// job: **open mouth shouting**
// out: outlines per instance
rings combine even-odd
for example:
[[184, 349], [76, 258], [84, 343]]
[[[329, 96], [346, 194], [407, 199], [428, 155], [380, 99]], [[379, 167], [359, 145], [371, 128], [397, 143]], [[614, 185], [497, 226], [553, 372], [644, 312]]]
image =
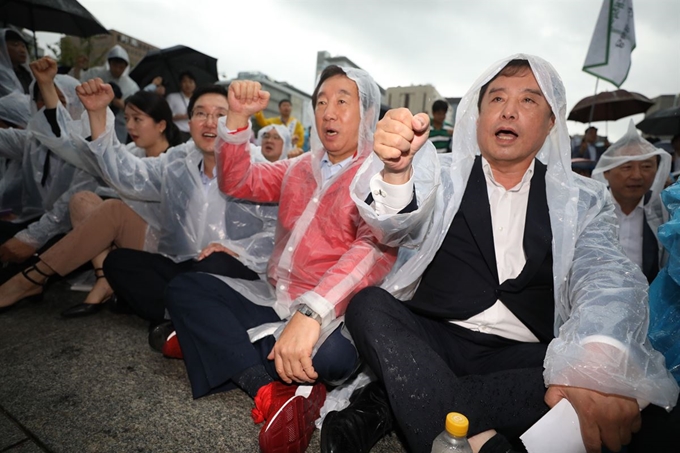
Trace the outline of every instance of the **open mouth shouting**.
[[497, 129], [495, 133], [496, 138], [501, 142], [512, 142], [518, 138], [518, 134], [513, 128], [504, 126]]

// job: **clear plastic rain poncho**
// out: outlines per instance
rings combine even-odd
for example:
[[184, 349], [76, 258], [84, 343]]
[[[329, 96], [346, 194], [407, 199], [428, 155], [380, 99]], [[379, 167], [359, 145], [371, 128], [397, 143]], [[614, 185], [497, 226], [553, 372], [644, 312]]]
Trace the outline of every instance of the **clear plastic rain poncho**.
[[[84, 112], [76, 119], [72, 118], [66, 109], [59, 103], [56, 109], [56, 119], [61, 134], [57, 137], [42, 111], [33, 116], [29, 124], [29, 128], [39, 140], [63, 160], [97, 178], [101, 183], [94, 192], [99, 196], [111, 198], [120, 198], [148, 223], [154, 225], [160, 225], [160, 203], [125, 197], [121, 198], [117, 191], [107, 185], [105, 175], [101, 170], [97, 158], [89, 149], [89, 143], [82, 138], [91, 136], [88, 112]], [[122, 146], [126, 151], [135, 156], [141, 158], [146, 156], [145, 150], [132, 143]], [[113, 115], [109, 110], [108, 114], [114, 122]]]
[[[11, 210], [15, 215], [20, 214], [21, 208], [22, 175], [21, 168], [21, 161], [15, 160], [9, 160], [3, 157], [0, 160], [0, 210], [9, 213], [7, 210]], [[0, 120], [11, 123], [21, 129], [25, 129], [31, 116], [30, 109], [30, 96], [20, 91], [15, 91], [0, 98]]]
[[[14, 72], [13, 66], [7, 49], [7, 44], [5, 39], [6, 33], [9, 29], [0, 29], [0, 98], [14, 91], [18, 91], [24, 94], [24, 88]], [[27, 61], [24, 65], [29, 74], [32, 74], [30, 70]]]
[[617, 222], [610, 194], [602, 184], [572, 173], [570, 163], [570, 144], [566, 120], [566, 94], [562, 81], [552, 65], [537, 56], [518, 54], [493, 64], [475, 83], [462, 100], [457, 112], [456, 128], [452, 140], [453, 153], [437, 158], [434, 148], [428, 143], [414, 158], [414, 178], [419, 209], [409, 214], [379, 216], [363, 202], [369, 192], [369, 179], [384, 167], [377, 156], [371, 156], [357, 174], [353, 183], [352, 194], [364, 218], [386, 244], [406, 244], [401, 250], [398, 264], [382, 286], [398, 298], [406, 300], [412, 297], [426, 268], [439, 248], [459, 207], [475, 157], [480, 154], [476, 133], [478, 113], [477, 103], [480, 89], [512, 59], [527, 59], [556, 118], [555, 125], [536, 157], [547, 166], [546, 188], [553, 239], [553, 271], [555, 298], [555, 338], [548, 347], [544, 365], [544, 383], [575, 386], [637, 398], [667, 408], [674, 407], [678, 397], [678, 387], [664, 366], [663, 357], [652, 348], [647, 338], [648, 316], [648, 288], [644, 275], [622, 252], [617, 240]]
[[[348, 165], [324, 184], [321, 172], [321, 161], [326, 152], [321, 143], [315, 124], [312, 134], [311, 151], [296, 159], [288, 159], [272, 163], [248, 164], [240, 157], [246, 154], [250, 128], [230, 135], [224, 120], [219, 121], [216, 150], [221, 188], [233, 196], [251, 199], [279, 201], [280, 206], [275, 247], [268, 266], [267, 281], [253, 282], [219, 277], [254, 303], [272, 307], [281, 319], [288, 319], [300, 304], [306, 304], [322, 317], [322, 334], [317, 344], [317, 348], [339, 323], [351, 296], [363, 287], [379, 284], [394, 264], [395, 250], [379, 246], [375, 238], [361, 220], [348, 190], [351, 179], [365, 158], [372, 153], [373, 134], [379, 114], [380, 96], [378, 86], [364, 70], [343, 68], [347, 76], [357, 84], [360, 98], [360, 112], [361, 118], [357, 151]], [[284, 328], [280, 322], [254, 328], [248, 331], [252, 342], [269, 334], [277, 335]]]
[[257, 142], [257, 146], [250, 146], [250, 151], [253, 162], [269, 162], [262, 153], [261, 146], [262, 148], [262, 138], [264, 134], [275, 129], [283, 141], [283, 148], [281, 154], [277, 160], [283, 160], [287, 158], [288, 153], [292, 147], [291, 135], [287, 127], [282, 125], [276, 125], [272, 124], [262, 128], [258, 131]]
[[658, 233], [659, 240], [666, 249], [668, 254], [668, 263], [659, 273], [650, 286], [650, 323], [649, 336], [653, 345], [665, 355], [667, 365], [676, 380], [680, 383], [680, 181], [662, 191], [661, 197], [670, 215], [670, 220], [659, 228]]
[[[608, 184], [604, 173], [627, 162], [645, 160], [655, 156], [660, 156], [656, 176], [650, 190], [651, 192], [649, 199], [644, 206], [645, 215], [647, 223], [656, 236], [658, 227], [667, 220], [667, 214], [664, 210], [660, 195], [670, 174], [672, 159], [671, 155], [664, 150], [655, 147], [639, 135], [632, 120], [631, 120], [626, 134], [606, 150], [601, 157], [592, 173], [592, 178], [603, 183]], [[660, 267], [665, 261], [664, 247], [659, 243], [659, 253]]]
[[[257, 273], [264, 273], [267, 261], [272, 251], [277, 211], [276, 205], [259, 204], [234, 200], [220, 193], [216, 177], [204, 187], [200, 171], [204, 154], [191, 141], [172, 148], [157, 157], [138, 158], [130, 153], [116, 138], [113, 115], [108, 109], [105, 133], [88, 144], [82, 136], [73, 135], [71, 139], [82, 142], [73, 146], [80, 149], [84, 142], [96, 159], [104, 179], [148, 224], [145, 246], [146, 251], [160, 253], [177, 262], [195, 258], [209, 243], [220, 243], [237, 253], [240, 261]], [[138, 206], [150, 205], [158, 203], [159, 209], [137, 211]], [[131, 200], [142, 202], [138, 205]]]
[[[38, 248], [45, 244], [54, 235], [68, 231], [71, 227], [68, 207], [70, 198], [74, 193], [85, 190], [93, 190], [99, 185], [93, 177], [62, 160], [37, 139], [34, 133], [29, 130], [6, 129], [0, 131], [0, 152], [4, 157], [21, 162], [23, 180], [21, 213], [15, 221], [20, 222], [40, 217], [38, 221], [33, 223], [19, 233], [15, 237], [25, 243]], [[65, 98], [67, 110], [76, 117], [82, 115], [83, 107], [75, 92], [75, 88], [79, 83], [76, 79], [65, 75], [56, 75], [54, 83]], [[33, 116], [38, 112], [32, 102]]]

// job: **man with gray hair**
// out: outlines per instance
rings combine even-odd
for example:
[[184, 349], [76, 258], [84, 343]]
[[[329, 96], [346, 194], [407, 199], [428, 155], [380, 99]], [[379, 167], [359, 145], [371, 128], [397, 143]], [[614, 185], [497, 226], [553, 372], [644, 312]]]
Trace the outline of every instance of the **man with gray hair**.
[[660, 196], [670, 172], [671, 162], [671, 155], [662, 149], [656, 148], [646, 140], [640, 137], [631, 121], [627, 133], [604, 152], [592, 174], [592, 178], [608, 185], [614, 200], [614, 206], [619, 225], [618, 237], [625, 254], [640, 268], [651, 283], [664, 263], [664, 249], [657, 240], [657, 229], [666, 219], [666, 213], [661, 202]]

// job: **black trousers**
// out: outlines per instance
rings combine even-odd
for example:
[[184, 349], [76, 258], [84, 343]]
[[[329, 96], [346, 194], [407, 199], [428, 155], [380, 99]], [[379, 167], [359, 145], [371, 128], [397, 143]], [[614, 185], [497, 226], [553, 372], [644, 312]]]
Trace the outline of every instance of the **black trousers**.
[[[169, 285], [166, 294], [167, 307], [172, 319], [182, 351], [194, 398], [235, 388], [232, 378], [249, 368], [262, 364], [273, 379], [280, 380], [273, 361], [266, 359], [276, 340], [270, 335], [254, 343], [250, 342], [247, 330], [266, 323], [277, 322], [281, 320], [272, 308], [254, 304], [218, 278], [205, 274], [187, 273], [178, 276]], [[319, 348], [311, 361], [322, 382], [330, 383], [344, 380], [354, 372], [358, 364], [358, 355], [350, 340], [344, 336], [339, 326]]]
[[[446, 413], [453, 411], [463, 413], [470, 421], [469, 436], [495, 428], [516, 444], [518, 437], [549, 410], [543, 400], [546, 390], [543, 379], [543, 362], [547, 345], [538, 343], [522, 343], [496, 336], [474, 332], [441, 320], [431, 319], [412, 312], [386, 291], [375, 287], [364, 289], [353, 298], [346, 313], [346, 323], [360, 354], [384, 384], [397, 422], [413, 452], [429, 453], [433, 439], [443, 430]], [[633, 437], [629, 452], [673, 452], [680, 443], [680, 417], [677, 410], [668, 413], [654, 405], [642, 411], [643, 420], [642, 431]]]
[[158, 254], [129, 249], [115, 249], [109, 253], [104, 263], [104, 274], [115, 293], [127, 303], [137, 315], [149, 321], [153, 324], [157, 324], [165, 320], [165, 308], [164, 295], [167, 287], [171, 280], [181, 273], [192, 272], [202, 272], [249, 280], [258, 280], [258, 275], [232, 256], [222, 252], [213, 253], [201, 261], [190, 260], [177, 263], [166, 257]]

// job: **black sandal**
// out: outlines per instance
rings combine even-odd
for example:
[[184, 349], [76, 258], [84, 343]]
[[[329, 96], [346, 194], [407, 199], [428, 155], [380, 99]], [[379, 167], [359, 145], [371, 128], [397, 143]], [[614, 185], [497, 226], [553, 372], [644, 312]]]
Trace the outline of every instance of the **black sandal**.
[[[49, 279], [52, 275], [47, 274], [38, 268], [37, 263], [26, 268], [20, 272], [22, 276], [33, 284], [40, 287], [44, 287], [47, 283]], [[40, 293], [24, 297], [25, 298], [20, 299], [11, 305], [4, 307], [0, 307], [0, 313], [4, 313], [24, 302], [39, 302], [43, 300], [44, 296], [44, 292], [40, 292]], [[45, 278], [41, 283], [28, 275], [32, 270], [36, 272]]]
[[[107, 306], [115, 305], [117, 301], [117, 295], [113, 294], [101, 302], [96, 304], [82, 303], [77, 304], [65, 310], [60, 315], [65, 318], [73, 318], [89, 316], [97, 313]], [[103, 273], [103, 268], [94, 268], [95, 277], [97, 280], [106, 277]]]

